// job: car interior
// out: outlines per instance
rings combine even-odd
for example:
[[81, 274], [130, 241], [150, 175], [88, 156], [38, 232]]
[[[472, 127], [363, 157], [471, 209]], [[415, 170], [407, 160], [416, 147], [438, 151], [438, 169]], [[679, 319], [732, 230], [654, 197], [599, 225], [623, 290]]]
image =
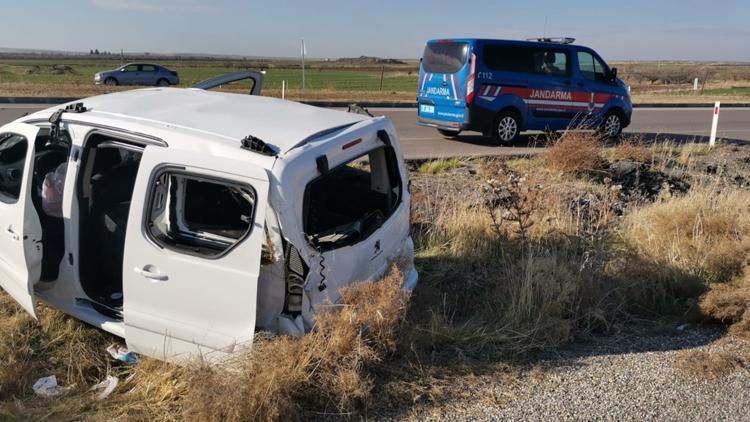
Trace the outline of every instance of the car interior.
[[42, 191], [46, 178], [57, 170], [59, 166], [68, 162], [71, 148], [71, 142], [69, 134], [63, 131], [54, 139], [50, 137], [48, 132], [41, 132], [35, 141], [35, 147], [33, 165], [31, 197], [32, 202], [37, 212], [42, 229], [42, 244], [43, 248], [42, 267], [40, 281], [52, 281], [58, 278], [60, 264], [65, 251], [64, 221], [61, 215], [56, 215], [46, 212], [43, 205]]
[[79, 270], [82, 287], [96, 310], [110, 317], [121, 318], [123, 298], [122, 289], [123, 283], [122, 272], [126, 230], [132, 196], [143, 147], [96, 133], [88, 138], [83, 154], [78, 189], [80, 216]]
[[357, 243], [367, 237], [384, 223], [396, 209], [401, 199], [401, 184], [395, 154], [391, 147], [377, 148], [365, 155], [333, 169], [309, 183], [306, 189], [304, 207], [304, 230], [310, 242], [319, 250], [327, 250]]

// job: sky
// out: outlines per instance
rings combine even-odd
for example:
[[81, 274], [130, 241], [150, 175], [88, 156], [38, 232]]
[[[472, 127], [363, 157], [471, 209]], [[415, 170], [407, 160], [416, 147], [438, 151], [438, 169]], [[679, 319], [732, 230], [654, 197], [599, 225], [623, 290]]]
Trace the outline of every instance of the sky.
[[365, 55], [396, 58], [419, 58], [426, 40], [434, 38], [471, 37], [518, 39], [545, 35], [575, 37], [578, 43], [595, 49], [607, 60], [717, 60], [750, 61], [750, 0], [631, 0], [625, 1], [591, 0], [518, 0], [514, 1], [490, 0], [455, 1], [361, 0], [239, 0], [0, 0], [0, 47], [76, 51], [102, 50], [134, 52], [231, 54], [252, 56], [295, 57], [300, 55], [300, 39], [305, 38], [307, 55], [312, 58], [333, 58]]

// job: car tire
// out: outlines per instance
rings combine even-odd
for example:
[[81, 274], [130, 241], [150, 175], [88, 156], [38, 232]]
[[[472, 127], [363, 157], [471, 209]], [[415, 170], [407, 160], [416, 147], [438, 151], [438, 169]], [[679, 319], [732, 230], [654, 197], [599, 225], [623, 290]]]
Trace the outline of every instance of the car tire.
[[605, 139], [614, 139], [620, 136], [622, 132], [623, 128], [623, 119], [622, 114], [617, 111], [609, 111], [604, 117], [598, 130]]
[[517, 113], [510, 111], [504, 111], [499, 113], [495, 119], [493, 126], [493, 139], [500, 145], [511, 145], [519, 139], [521, 130], [521, 120]]
[[107, 85], [112, 86], [116, 86], [119, 84], [118, 80], [113, 77], [109, 77], [105, 79], [104, 84]]
[[162, 87], [166, 87], [170, 86], [170, 82], [167, 79], [163, 78], [159, 78], [161, 79], [157, 80], [156, 85]]
[[437, 130], [441, 136], [448, 138], [454, 138], [458, 136], [461, 132], [460, 130], [456, 131], [440, 129], [437, 129]]

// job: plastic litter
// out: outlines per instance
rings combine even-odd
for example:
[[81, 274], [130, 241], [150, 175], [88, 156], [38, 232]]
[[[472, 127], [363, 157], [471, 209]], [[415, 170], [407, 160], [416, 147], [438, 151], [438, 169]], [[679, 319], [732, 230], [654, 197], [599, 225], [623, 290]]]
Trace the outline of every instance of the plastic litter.
[[104, 390], [95, 398], [98, 400], [103, 400], [107, 398], [115, 389], [119, 383], [119, 380], [116, 376], [108, 375], [105, 380], [91, 387], [89, 391], [93, 391], [101, 389]]
[[135, 353], [130, 351], [125, 345], [119, 344], [111, 344], [106, 350], [113, 358], [126, 363], [133, 365], [137, 363], [138, 359]]
[[59, 395], [66, 390], [57, 384], [57, 380], [55, 374], [50, 376], [40, 378], [33, 384], [32, 388], [36, 395], [43, 397], [53, 397]]

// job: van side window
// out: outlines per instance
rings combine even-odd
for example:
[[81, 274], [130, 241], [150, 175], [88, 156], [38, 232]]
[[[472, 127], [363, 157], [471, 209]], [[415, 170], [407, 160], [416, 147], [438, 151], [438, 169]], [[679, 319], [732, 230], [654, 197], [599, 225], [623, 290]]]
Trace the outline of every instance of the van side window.
[[533, 56], [534, 73], [555, 76], [566, 76], [570, 74], [566, 52], [548, 49], [541, 49], [535, 49]]
[[579, 64], [579, 71], [583, 77], [589, 80], [600, 82], [606, 82], [606, 68], [603, 63], [590, 53], [583, 51], [579, 51], [577, 55]]
[[483, 54], [485, 65], [492, 70], [512, 72], [519, 72], [528, 73], [532, 71], [531, 62], [532, 48], [521, 46], [507, 45], [489, 44], [484, 47]]
[[543, 47], [533, 47], [513, 45], [493, 44], [489, 44], [484, 47], [483, 53], [485, 65], [492, 70], [512, 72], [531, 73], [555, 76], [568, 76], [571, 74], [567, 52]]
[[255, 191], [252, 187], [186, 173], [176, 169], [165, 169], [157, 173], [152, 189], [147, 220], [147, 232], [153, 241], [163, 247], [183, 253], [211, 258], [219, 257], [243, 240], [250, 232], [253, 224], [256, 198]]
[[28, 142], [26, 138], [19, 134], [0, 134], [0, 201], [7, 203], [15, 203], [19, 198], [24, 171]]

